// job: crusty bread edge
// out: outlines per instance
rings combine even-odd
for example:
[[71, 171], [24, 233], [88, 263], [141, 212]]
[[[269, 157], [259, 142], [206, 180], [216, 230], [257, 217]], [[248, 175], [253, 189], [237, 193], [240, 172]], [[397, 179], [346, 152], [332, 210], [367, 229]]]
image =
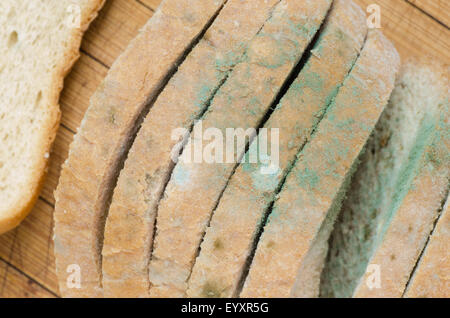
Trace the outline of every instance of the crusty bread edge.
[[[410, 298], [414, 298], [441, 297], [446, 298], [450, 292], [450, 289], [445, 287], [446, 276], [447, 271], [450, 267], [449, 256], [442, 255], [438, 254], [450, 243], [445, 244], [445, 239], [447, 236], [444, 228], [450, 219], [450, 195], [447, 195], [446, 202], [442, 209], [442, 211], [427, 245], [424, 249], [423, 254], [419, 259], [416, 270], [412, 274], [410, 281], [404, 293], [403, 297]], [[433, 273], [444, 286], [436, 285], [432, 284], [436, 281], [426, 275], [436, 270], [439, 268], [437, 272]], [[442, 274], [438, 272], [442, 270]]]
[[51, 85], [49, 89], [48, 104], [48, 111], [39, 141], [40, 152], [33, 155], [36, 160], [36, 165], [30, 178], [31, 181], [23, 191], [24, 194], [18, 198], [17, 204], [11, 209], [4, 211], [0, 211], [0, 235], [18, 226], [23, 220], [29, 214], [38, 198], [41, 190], [43, 188], [45, 177], [47, 173], [49, 160], [49, 154], [59, 126], [61, 115], [59, 104], [59, 97], [64, 85], [64, 79], [80, 56], [79, 50], [83, 36], [90, 24], [97, 16], [99, 11], [103, 6], [106, 0], [96, 0], [95, 2], [89, 3], [88, 7], [82, 13], [80, 28], [73, 29], [70, 42], [63, 55], [63, 57], [55, 69], [51, 77]]

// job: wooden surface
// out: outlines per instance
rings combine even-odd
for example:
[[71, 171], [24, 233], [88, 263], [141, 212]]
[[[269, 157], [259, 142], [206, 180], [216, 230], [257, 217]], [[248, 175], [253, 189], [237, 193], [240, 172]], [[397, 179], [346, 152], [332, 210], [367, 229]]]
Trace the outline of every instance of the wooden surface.
[[[89, 99], [115, 59], [126, 47], [129, 42], [137, 33], [139, 29], [152, 15], [161, 0], [107, 0], [106, 4], [84, 38], [81, 57], [65, 81], [65, 87], [61, 96], [62, 119], [60, 128], [52, 151], [50, 165], [44, 188], [39, 199], [30, 215], [21, 226], [10, 232], [0, 236], [0, 297], [57, 297], [59, 293], [55, 273], [52, 236], [52, 217], [54, 201], [53, 192], [57, 184], [60, 166], [67, 156], [69, 146], [76, 131], [89, 104]], [[447, 26], [450, 24], [450, 0], [354, 0], [365, 9], [370, 3], [380, 4], [382, 17], [381, 23], [383, 32], [394, 42], [404, 60], [413, 55], [425, 60], [430, 58], [450, 64], [450, 32]]]

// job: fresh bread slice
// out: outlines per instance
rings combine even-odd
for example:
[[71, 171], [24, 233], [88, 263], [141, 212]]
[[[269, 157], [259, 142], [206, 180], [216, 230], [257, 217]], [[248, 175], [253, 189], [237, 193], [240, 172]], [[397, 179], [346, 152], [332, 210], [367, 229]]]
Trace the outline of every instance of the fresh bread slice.
[[326, 255], [327, 241], [347, 184], [355, 166], [357, 158], [388, 101], [389, 96], [394, 86], [395, 78], [399, 65], [399, 57], [394, 47], [378, 30], [371, 30], [360, 56], [332, 104], [328, 109], [311, 140], [299, 154], [298, 160], [286, 180], [279, 197], [274, 206], [257, 246], [256, 252], [240, 297], [283, 297], [309, 295], [318, 295], [320, 272]]
[[425, 244], [446, 194], [449, 180], [449, 118], [447, 93], [448, 85], [445, 68], [422, 66], [416, 63], [407, 63], [403, 66], [390, 102], [378, 124], [365, 152], [361, 157], [361, 164], [354, 178], [331, 238], [328, 260], [322, 276], [321, 294], [326, 297], [401, 297], [414, 266]]
[[409, 297], [422, 298], [426, 297], [431, 298], [449, 298], [450, 296], [450, 243], [450, 196], [449, 196], [440, 216], [439, 220], [428, 243], [423, 255], [412, 277], [405, 294], [405, 297]]
[[192, 129], [195, 119], [201, 117], [215, 93], [229, 75], [234, 66], [241, 60], [248, 42], [258, 31], [270, 15], [273, 7], [280, 0], [258, 1], [229, 0], [204, 36], [188, 56], [156, 101], [146, 118], [127, 157], [124, 168], [121, 172], [112, 200], [106, 223], [103, 250], [103, 286], [106, 297], [148, 297], [149, 287], [148, 267], [152, 244], [157, 205], [174, 165], [172, 158], [172, 150], [179, 141], [172, 139], [172, 132], [178, 128]]
[[[270, 148], [278, 146], [279, 158], [279, 167], [275, 173], [265, 175], [263, 163], [246, 163], [240, 166], [232, 177], [213, 215], [210, 225], [207, 230], [190, 277], [187, 295], [191, 297], [237, 297], [240, 279], [244, 273], [246, 262], [250, 255], [261, 225], [264, 221], [265, 213], [274, 200], [277, 192], [300, 150], [308, 140], [312, 132], [319, 122], [357, 58], [367, 33], [366, 21], [364, 12], [350, 0], [335, 0], [322, 32], [304, 67], [264, 126], [268, 131], [267, 141], [270, 145], [271, 129], [279, 129], [279, 142], [271, 144]], [[257, 151], [258, 142], [253, 141], [248, 152]]]
[[[187, 52], [191, 49], [222, 7], [224, 0], [194, 0], [190, 1], [164, 0], [141, 32], [113, 65], [106, 78], [92, 98], [90, 106], [70, 149], [69, 156], [63, 167], [58, 187], [55, 194], [56, 201], [55, 214], [55, 251], [57, 271], [61, 295], [68, 297], [102, 297], [101, 277], [102, 273], [101, 255], [105, 217], [121, 165], [139, 126], [140, 119], [150, 107]], [[73, 278], [74, 284], [67, 284]], [[77, 284], [79, 277], [82, 284]]]
[[0, 4], [0, 81], [0, 138], [1, 142], [0, 165], [0, 233], [1, 234], [17, 226], [26, 216], [33, 206], [40, 192], [52, 144], [56, 134], [60, 119], [59, 96], [63, 86], [63, 79], [79, 56], [79, 51], [82, 35], [101, 7], [105, 0], [52, 0], [46, 1], [2, 0]]
[[[226, 136], [226, 128], [254, 128], [258, 127], [286, 81], [302, 56], [304, 51], [321, 25], [331, 4], [330, 0], [310, 1], [282, 0], [275, 8], [272, 16], [264, 25], [256, 37], [252, 40], [246, 53], [247, 59], [235, 67], [226, 82], [215, 96], [208, 111], [200, 123], [195, 125], [194, 132], [214, 128], [220, 130], [222, 136]], [[151, 285], [150, 296], [163, 297], [175, 297], [185, 296], [189, 276], [203, 235], [212, 212], [235, 166], [235, 163], [197, 163], [193, 160], [185, 160], [177, 162], [158, 209], [156, 234], [149, 272]], [[185, 149], [191, 149], [194, 137], [190, 137]], [[238, 161], [243, 154], [244, 149], [237, 149]]]

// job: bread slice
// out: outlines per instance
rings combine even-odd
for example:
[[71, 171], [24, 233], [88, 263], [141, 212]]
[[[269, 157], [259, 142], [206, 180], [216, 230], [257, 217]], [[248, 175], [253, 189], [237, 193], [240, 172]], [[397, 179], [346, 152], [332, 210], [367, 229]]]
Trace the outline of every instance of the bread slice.
[[[226, 82], [215, 96], [208, 111], [200, 123], [195, 125], [194, 131], [203, 131], [209, 128], [217, 128], [225, 137], [227, 128], [255, 128], [260, 125], [266, 113], [272, 105], [285, 82], [301, 58], [304, 51], [321, 25], [331, 4], [330, 0], [310, 1], [282, 0], [276, 7], [271, 17], [252, 41], [246, 54], [247, 59], [236, 66]], [[187, 282], [203, 235], [212, 212], [236, 165], [232, 163], [195, 163], [195, 158], [191, 161], [179, 161], [174, 170], [158, 209], [156, 234], [149, 272], [151, 285], [150, 295], [158, 297], [175, 297], [184, 296], [187, 288]], [[237, 159], [243, 155], [244, 149], [238, 149]], [[186, 146], [189, 150], [193, 143], [192, 136]]]
[[59, 96], [63, 86], [63, 79], [79, 56], [79, 51], [82, 35], [90, 23], [96, 16], [104, 1], [100, 0], [89, 1], [85, 0], [37, 1], [13, 0], [3, 0], [0, 4], [0, 90], [0, 137], [1, 143], [0, 166], [0, 234], [17, 226], [26, 216], [33, 206], [40, 192], [51, 148], [60, 121]]
[[443, 200], [446, 196], [449, 179], [449, 146], [448, 101], [447, 96], [448, 82], [445, 78], [445, 68], [434, 70], [416, 63], [407, 63], [402, 66], [402, 70], [389, 104], [379, 123], [361, 158], [361, 165], [353, 179], [351, 188], [344, 203], [339, 219], [330, 241], [330, 250], [326, 267], [322, 276], [321, 292], [324, 297], [401, 297], [414, 266], [425, 244]]
[[345, 191], [347, 182], [353, 171], [357, 158], [376, 123], [385, 105], [394, 86], [395, 78], [399, 65], [399, 56], [390, 42], [377, 30], [371, 30], [361, 54], [355, 65], [317, 129], [311, 140], [299, 154], [297, 163], [289, 174], [265, 226], [257, 247], [255, 255], [240, 297], [285, 297], [318, 294], [320, 273], [326, 254], [327, 239]]
[[449, 252], [450, 248], [450, 196], [449, 196], [440, 216], [439, 220], [428, 243], [424, 253], [412, 277], [405, 294], [405, 297], [413, 297], [450, 298], [450, 256]]
[[[237, 297], [240, 279], [244, 273], [246, 262], [250, 255], [261, 225], [264, 221], [265, 212], [275, 200], [275, 196], [294, 161], [298, 152], [309, 139], [312, 132], [318, 124], [327, 108], [336, 95], [339, 88], [352, 67], [363, 45], [367, 30], [364, 12], [350, 0], [335, 0], [322, 32], [304, 67], [264, 126], [268, 130], [267, 143], [271, 140], [271, 129], [279, 129], [279, 142], [273, 144], [269, 147], [278, 147], [279, 155], [279, 167], [275, 174], [265, 174], [261, 169], [266, 166], [262, 163], [246, 163], [239, 166], [229, 183], [212, 218], [211, 223], [207, 230], [190, 277], [187, 295], [191, 297]], [[248, 152], [257, 151], [258, 142], [253, 141]]]
[[129, 153], [115, 189], [106, 223], [103, 250], [103, 286], [106, 297], [147, 297], [149, 289], [148, 265], [151, 251], [157, 205], [174, 165], [172, 158], [172, 150], [179, 141], [172, 139], [172, 132], [178, 128], [192, 129], [195, 119], [201, 117], [214, 95], [229, 75], [234, 66], [241, 60], [249, 40], [256, 34], [270, 14], [274, 6], [280, 0], [258, 1], [229, 0], [211, 26], [174, 75], [156, 101], [146, 118]]
[[[141, 32], [113, 65], [106, 78], [91, 99], [91, 104], [70, 149], [69, 156], [63, 167], [58, 187], [55, 194], [56, 201], [55, 214], [55, 248], [56, 264], [60, 289], [62, 296], [95, 297], [102, 296], [101, 278], [102, 274], [101, 253], [103, 241], [104, 220], [121, 165], [133, 139], [142, 118], [186, 54], [191, 49], [222, 7], [224, 0], [196, 0], [192, 1], [164, 0]], [[81, 273], [81, 286], [74, 284], [67, 285], [67, 280]]]

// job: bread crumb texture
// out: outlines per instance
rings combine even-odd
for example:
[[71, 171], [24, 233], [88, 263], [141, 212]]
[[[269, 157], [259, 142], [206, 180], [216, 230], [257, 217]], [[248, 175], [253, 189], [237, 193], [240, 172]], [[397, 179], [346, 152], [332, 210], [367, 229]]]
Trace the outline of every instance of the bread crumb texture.
[[49, 156], [51, 145], [55, 137], [60, 115], [58, 100], [63, 84], [63, 79], [79, 55], [78, 51], [82, 34], [104, 1], [74, 0], [52, 1], [2, 0], [0, 4], [0, 57], [0, 201], [0, 234], [16, 226], [28, 213], [38, 195]]

